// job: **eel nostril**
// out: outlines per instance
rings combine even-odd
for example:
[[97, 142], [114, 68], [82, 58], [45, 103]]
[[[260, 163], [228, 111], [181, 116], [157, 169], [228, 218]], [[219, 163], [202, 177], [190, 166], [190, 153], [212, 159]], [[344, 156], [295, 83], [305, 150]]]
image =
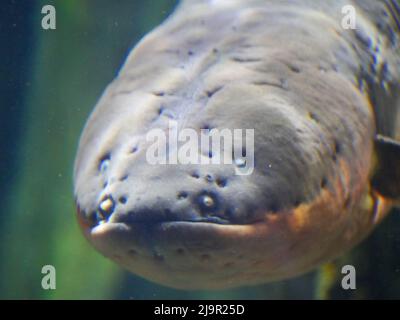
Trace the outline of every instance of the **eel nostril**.
[[200, 194], [197, 201], [198, 201], [199, 208], [200, 208], [202, 212], [212, 212], [216, 210], [217, 208], [217, 200], [215, 195], [209, 192], [205, 191]]
[[188, 193], [184, 191], [180, 192], [179, 192], [177, 196], [178, 199], [181, 200], [182, 200], [188, 197]]
[[119, 202], [122, 204], [125, 204], [127, 201], [127, 197], [126, 196], [122, 196], [119, 198]]
[[224, 178], [219, 178], [216, 180], [216, 184], [220, 187], [222, 188], [226, 186], [227, 182], [228, 181]]

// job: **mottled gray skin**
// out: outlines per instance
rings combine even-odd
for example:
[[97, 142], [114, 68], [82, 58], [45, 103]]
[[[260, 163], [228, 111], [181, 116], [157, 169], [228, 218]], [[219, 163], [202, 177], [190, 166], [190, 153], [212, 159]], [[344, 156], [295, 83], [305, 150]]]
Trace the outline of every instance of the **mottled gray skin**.
[[[376, 195], [369, 182], [375, 168], [374, 139], [376, 133], [381, 132], [393, 138], [400, 137], [399, 123], [396, 119], [399, 76], [399, 35], [393, 16], [383, 1], [277, 1], [212, 0], [206, 1], [184, 1], [167, 21], [144, 38], [132, 52], [117, 77], [107, 88], [89, 119], [81, 138], [75, 166], [75, 193], [80, 222], [87, 238], [98, 250], [131, 271], [152, 280], [172, 287], [192, 289], [206, 288], [210, 289], [255, 284], [294, 276], [305, 272], [349, 249], [363, 238], [390, 208], [391, 201]], [[146, 133], [153, 128], [167, 129], [169, 119], [177, 120], [179, 128], [255, 129], [255, 171], [249, 176], [235, 175], [234, 165], [150, 165], [146, 160]], [[342, 5], [353, 4], [357, 10], [357, 30], [345, 30], [341, 27]], [[214, 205], [208, 208], [202, 205], [205, 194], [214, 200]], [[105, 211], [98, 208], [106, 198], [113, 204]]]

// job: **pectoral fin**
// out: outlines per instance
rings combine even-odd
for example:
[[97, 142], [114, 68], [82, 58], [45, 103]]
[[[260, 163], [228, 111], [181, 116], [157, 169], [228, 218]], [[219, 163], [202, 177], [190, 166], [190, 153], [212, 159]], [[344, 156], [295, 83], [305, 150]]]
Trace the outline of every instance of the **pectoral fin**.
[[400, 141], [381, 135], [377, 135], [375, 141], [375, 148], [378, 162], [377, 167], [372, 180], [372, 186], [377, 192], [383, 196], [394, 200], [398, 203], [400, 203]]

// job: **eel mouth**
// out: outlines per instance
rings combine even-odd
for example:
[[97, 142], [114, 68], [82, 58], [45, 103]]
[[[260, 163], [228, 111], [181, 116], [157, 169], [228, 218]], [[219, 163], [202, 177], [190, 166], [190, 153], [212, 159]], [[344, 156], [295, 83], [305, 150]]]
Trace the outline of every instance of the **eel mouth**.
[[162, 233], [166, 231], [182, 229], [193, 230], [194, 228], [205, 229], [209, 229], [215, 231], [221, 231], [225, 229], [230, 231], [241, 230], [243, 231], [257, 228], [263, 224], [262, 222], [258, 222], [242, 225], [226, 223], [204, 219], [205, 220], [198, 220], [152, 221], [147, 221], [143, 222], [139, 221], [131, 222], [106, 222], [95, 226], [90, 229], [90, 237], [100, 237], [108, 232], [112, 233], [120, 231], [123, 232], [130, 232], [135, 231], [137, 234], [142, 232], [142, 231], [138, 232], [139, 229], [142, 229], [143, 233], [156, 232]]
[[164, 198], [168, 201], [168, 197], [159, 197], [158, 201], [147, 202], [141, 205], [135, 206], [135, 202], [130, 208], [126, 208], [126, 201], [115, 201], [113, 195], [104, 195], [93, 210], [83, 209], [77, 199], [75, 200], [77, 211], [77, 215], [80, 226], [86, 232], [108, 224], [124, 224], [129, 227], [133, 225], [152, 226], [166, 224], [172, 224], [183, 223], [196, 225], [201, 224], [225, 226], [231, 226], [250, 225], [261, 222], [265, 219], [266, 214], [276, 215], [280, 215], [284, 214], [283, 210], [278, 211], [274, 210], [267, 210], [255, 207], [249, 203], [241, 206], [233, 200], [229, 201], [222, 196], [215, 192], [204, 190], [192, 196], [187, 196], [185, 202], [180, 206], [174, 202], [168, 203], [164, 203]]
[[161, 220], [153, 219], [143, 219], [139, 220], [132, 218], [128, 215], [124, 217], [126, 218], [121, 218], [118, 223], [123, 223], [127, 225], [136, 224], [140, 224], [157, 225], [167, 223], [173, 224], [174, 223], [203, 223], [221, 225], [238, 225], [226, 219], [216, 216], [199, 217], [192, 219], [182, 219], [178, 220], [172, 219], [159, 219]]
[[90, 214], [86, 214], [86, 212], [80, 209], [80, 205], [76, 203], [77, 213], [77, 219], [80, 226], [88, 238], [97, 235], [103, 234], [109, 230], [120, 230], [137, 229], [139, 226], [145, 230], [154, 229], [162, 230], [174, 226], [178, 226], [184, 228], [185, 226], [198, 227], [206, 227], [215, 226], [221, 228], [225, 227], [234, 228], [242, 228], [264, 223], [269, 216], [283, 215], [289, 212], [267, 212], [263, 218], [259, 217], [245, 222], [232, 221], [225, 217], [214, 215], [201, 216], [197, 215], [185, 215], [183, 218], [169, 210], [165, 215], [155, 214], [150, 210], [143, 214], [137, 214], [134, 212], [124, 212], [114, 213], [107, 217], [98, 211], [94, 211]]

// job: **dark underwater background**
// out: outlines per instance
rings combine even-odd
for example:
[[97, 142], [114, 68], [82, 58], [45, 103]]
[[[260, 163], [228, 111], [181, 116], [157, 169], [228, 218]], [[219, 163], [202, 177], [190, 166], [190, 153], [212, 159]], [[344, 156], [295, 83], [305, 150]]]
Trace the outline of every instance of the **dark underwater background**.
[[[93, 250], [81, 234], [76, 221], [73, 195], [72, 174], [74, 159], [80, 134], [86, 120], [105, 87], [116, 75], [128, 52], [143, 36], [167, 17], [178, 1], [170, 0], [119, 0], [48, 0], [44, 1], [2, 0], [0, 14], [0, 102], [0, 299], [262, 299], [400, 299], [400, 212], [392, 212], [365, 242], [339, 259], [299, 278], [260, 286], [221, 291], [179, 291], [160, 286], [128, 273]], [[355, 265], [357, 272], [357, 290], [343, 290], [341, 286], [341, 267], [346, 264]], [[41, 8], [47, 4], [55, 5], [57, 15], [57, 30], [43, 30], [41, 26]], [[56, 290], [45, 290], [41, 287], [42, 267], [49, 264], [56, 268]]]

